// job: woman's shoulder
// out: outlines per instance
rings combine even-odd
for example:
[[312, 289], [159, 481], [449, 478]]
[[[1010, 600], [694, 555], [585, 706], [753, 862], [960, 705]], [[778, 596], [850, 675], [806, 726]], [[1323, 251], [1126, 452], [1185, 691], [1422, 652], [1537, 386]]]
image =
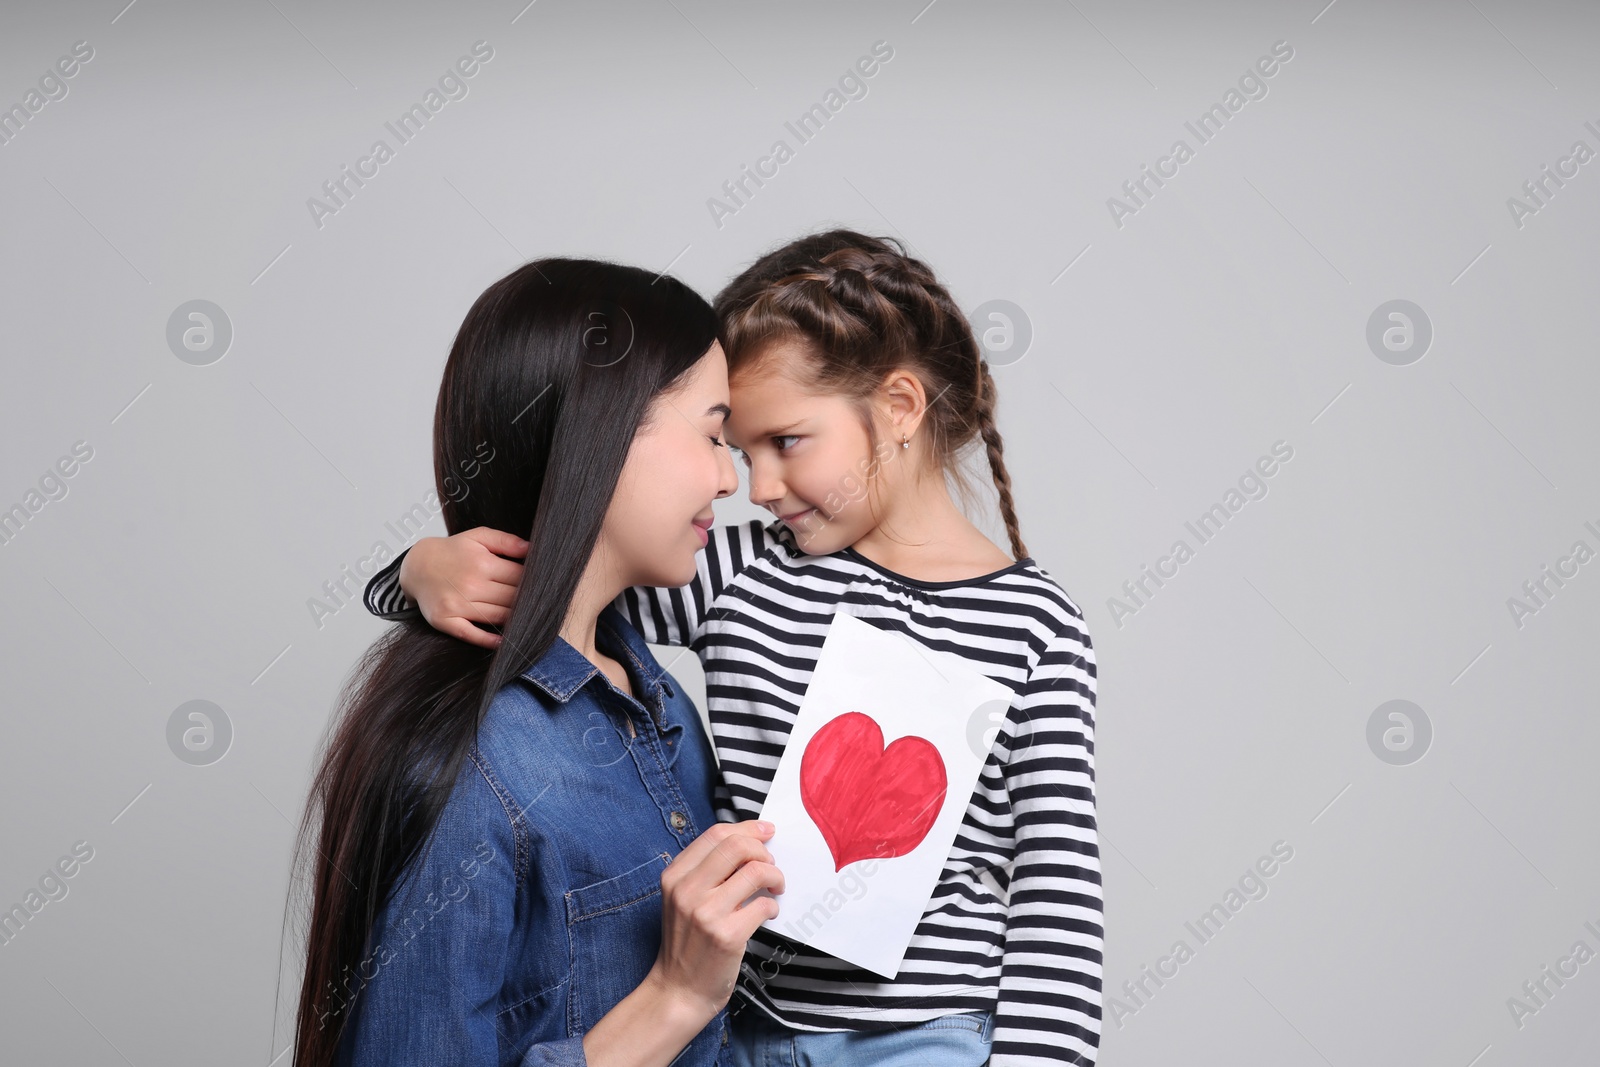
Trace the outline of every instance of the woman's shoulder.
[[[489, 701], [478, 728], [477, 747], [489, 775], [496, 773], [546, 781], [574, 744], [588, 744], [595, 714], [603, 712], [591, 682], [601, 669], [559, 635], [547, 651], [500, 686]], [[644, 639], [613, 603], [603, 608], [597, 623], [597, 639], [603, 651], [620, 660], [627, 656], [637, 661], [638, 672], [645, 678], [660, 678], [667, 674]]]
[[[482, 730], [467, 746], [454, 772], [453, 783], [432, 827], [430, 838], [445, 851], [445, 859], [468, 850], [473, 842], [482, 841], [509, 852], [515, 852], [514, 844], [521, 834], [512, 815], [514, 789], [500, 768], [486, 761], [481, 746]], [[448, 759], [437, 751], [428, 758], [414, 762], [410, 771], [416, 787], [444, 772]]]
[[505, 790], [507, 782], [536, 775], [539, 769], [530, 764], [529, 755], [554, 750], [555, 716], [564, 702], [532, 683], [524, 673], [511, 678], [498, 689], [489, 701], [480, 719], [471, 757], [489, 788]]
[[525, 814], [533, 811], [541, 793], [561, 770], [556, 764], [566, 747], [555, 734], [557, 702], [544, 697], [519, 678], [512, 678], [489, 702], [456, 780], [456, 791], [451, 800], [452, 817], [492, 829], [492, 836], [509, 842], [522, 839], [532, 829]]
[[499, 757], [508, 746], [519, 747], [538, 742], [540, 736], [551, 729], [553, 714], [572, 699], [572, 693], [558, 689], [553, 693], [534, 680], [524, 671], [505, 682], [490, 699], [478, 726], [477, 749], [490, 758]]

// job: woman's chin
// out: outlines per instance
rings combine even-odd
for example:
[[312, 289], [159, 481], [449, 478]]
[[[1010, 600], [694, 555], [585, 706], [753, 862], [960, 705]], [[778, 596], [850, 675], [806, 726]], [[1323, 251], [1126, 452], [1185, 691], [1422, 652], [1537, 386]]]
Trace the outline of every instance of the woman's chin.
[[669, 571], [667, 578], [659, 584], [661, 588], [674, 588], [687, 585], [695, 580], [697, 573], [697, 558], [701, 547], [696, 540], [688, 554], [681, 557]]

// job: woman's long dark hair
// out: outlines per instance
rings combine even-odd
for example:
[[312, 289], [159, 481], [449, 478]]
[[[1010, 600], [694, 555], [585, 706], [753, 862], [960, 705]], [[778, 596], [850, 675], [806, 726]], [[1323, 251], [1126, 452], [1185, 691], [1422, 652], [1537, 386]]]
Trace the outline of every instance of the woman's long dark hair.
[[449, 533], [481, 526], [524, 534], [530, 542], [525, 576], [496, 650], [483, 649], [437, 632], [420, 620], [398, 623], [366, 653], [342, 692], [296, 842], [295, 869], [309, 862], [311, 904], [294, 1042], [297, 1067], [330, 1067], [366, 973], [363, 957], [377, 914], [431, 836], [493, 695], [552, 647], [591, 554], [632, 442], [655, 397], [670, 387], [705, 354], [717, 336], [715, 315], [706, 300], [678, 281], [631, 267], [591, 260], [547, 259], [528, 263], [490, 286], [471, 307], [455, 338], [444, 371], [433, 424], [435, 482]]

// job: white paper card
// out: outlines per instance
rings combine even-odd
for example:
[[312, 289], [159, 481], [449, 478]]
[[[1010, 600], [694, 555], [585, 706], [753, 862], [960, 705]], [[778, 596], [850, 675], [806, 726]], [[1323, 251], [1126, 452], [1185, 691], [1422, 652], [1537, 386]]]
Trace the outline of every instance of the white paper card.
[[764, 925], [780, 934], [888, 978], [895, 977], [948, 856], [995, 735], [1015, 694], [953, 654], [926, 648], [903, 635], [878, 628], [841, 610], [836, 611], [792, 732], [759, 817], [776, 824], [769, 848], [786, 881], [778, 916]]

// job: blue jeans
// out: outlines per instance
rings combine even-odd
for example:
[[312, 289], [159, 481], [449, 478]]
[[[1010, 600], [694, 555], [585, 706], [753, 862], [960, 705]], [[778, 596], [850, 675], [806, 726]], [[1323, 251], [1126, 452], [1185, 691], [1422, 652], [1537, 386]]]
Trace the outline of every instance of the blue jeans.
[[891, 1030], [835, 1032], [798, 1031], [782, 1027], [756, 1006], [747, 1004], [733, 1016], [728, 1048], [731, 1067], [959, 1067], [981, 1067], [988, 1062], [992, 1037], [992, 1014], [982, 1011], [954, 1014], [919, 1023], [907, 1023]]

